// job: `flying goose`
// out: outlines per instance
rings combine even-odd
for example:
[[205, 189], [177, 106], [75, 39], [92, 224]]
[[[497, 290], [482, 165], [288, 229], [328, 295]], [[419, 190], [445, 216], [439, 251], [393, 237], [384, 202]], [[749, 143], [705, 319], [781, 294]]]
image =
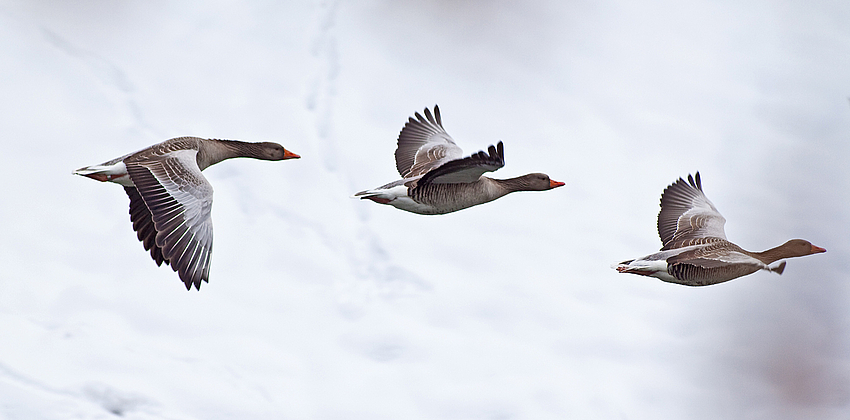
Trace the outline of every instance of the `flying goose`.
[[504, 166], [504, 147], [500, 140], [496, 146], [489, 146], [488, 152], [480, 151], [467, 157], [443, 128], [439, 107], [435, 105], [433, 116], [428, 107], [424, 109], [425, 117], [416, 112], [415, 119], [411, 117], [399, 134], [397, 148], [395, 152], [396, 167], [403, 178], [380, 187], [359, 192], [353, 196], [383, 204], [388, 204], [405, 211], [426, 215], [445, 214], [491, 201], [515, 191], [541, 191], [563, 186], [563, 182], [551, 180], [546, 174], [534, 173], [510, 179], [495, 179], [483, 176], [485, 172], [495, 171]]
[[202, 139], [195, 137], [180, 137], [171, 139], [136, 152], [97, 165], [80, 168], [72, 173], [104, 182], [114, 182], [122, 185], [130, 199], [130, 218], [137, 236], [159, 267], [163, 262], [177, 272], [189, 291], [193, 284], [198, 291], [202, 281], [208, 282], [213, 234], [211, 216], [213, 188], [200, 171], [223, 160], [238, 157], [247, 157], [265, 160], [286, 160], [300, 157], [274, 142], [251, 143], [231, 140]]
[[689, 174], [687, 183], [681, 178], [665, 189], [661, 197], [661, 208], [658, 218], [658, 231], [663, 244], [661, 251], [638, 259], [623, 261], [613, 267], [619, 272], [655, 277], [667, 282], [693, 286], [704, 286], [724, 282], [762, 270], [782, 274], [786, 264], [785, 260], [775, 266], [769, 266], [781, 259], [820, 253], [827, 251], [801, 239], [794, 239], [774, 248], [761, 252], [749, 252], [727, 240], [724, 231], [725, 219], [703, 193], [699, 171], [694, 178]]

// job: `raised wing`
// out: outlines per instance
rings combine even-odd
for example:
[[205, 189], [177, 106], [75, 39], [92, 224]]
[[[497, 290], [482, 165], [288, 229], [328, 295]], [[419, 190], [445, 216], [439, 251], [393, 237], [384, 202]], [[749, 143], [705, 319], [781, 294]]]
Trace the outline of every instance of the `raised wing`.
[[[154, 245], [159, 248], [164, 261], [169, 263], [174, 271], [178, 272], [181, 279], [189, 290], [193, 284], [198, 290], [202, 281], [208, 281], [213, 234], [211, 216], [213, 188], [202, 175], [196, 160], [197, 150], [180, 149], [155, 151], [137, 156], [132, 156], [124, 160], [128, 173], [150, 214], [156, 233]], [[140, 228], [144, 227], [144, 217], [139, 217]], [[144, 234], [139, 230], [140, 239]], [[151, 253], [155, 260], [157, 255]], [[146, 236], [151, 235], [148, 229]]]
[[417, 185], [436, 184], [465, 183], [469, 183], [477, 181], [483, 173], [497, 170], [505, 165], [504, 156], [503, 143], [500, 141], [495, 147], [491, 145], [488, 149], [489, 153], [481, 151], [468, 157], [449, 161], [434, 169], [428, 172], [418, 181]]
[[428, 108], [424, 108], [425, 118], [418, 111], [415, 115], [416, 119], [411, 117], [400, 132], [398, 139], [398, 144], [395, 154], [397, 168], [402, 178], [407, 178], [422, 175], [430, 170], [451, 160], [462, 158], [462, 151], [455, 143], [442, 126], [439, 108], [435, 104], [433, 116]]
[[672, 249], [726, 239], [724, 229], [725, 219], [704, 194], [702, 190], [700, 176], [697, 171], [695, 178], [689, 175], [687, 183], [681, 178], [664, 190], [661, 199], [661, 210], [658, 217], [658, 231], [663, 244], [662, 250]]

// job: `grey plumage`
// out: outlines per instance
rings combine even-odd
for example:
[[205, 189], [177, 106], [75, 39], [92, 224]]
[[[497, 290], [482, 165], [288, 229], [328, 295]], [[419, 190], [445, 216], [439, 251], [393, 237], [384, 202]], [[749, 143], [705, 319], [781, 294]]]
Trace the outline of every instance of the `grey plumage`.
[[500, 141], [494, 146], [489, 146], [487, 152], [480, 151], [467, 157], [462, 157], [462, 151], [443, 128], [439, 107], [435, 106], [433, 115], [427, 107], [423, 116], [417, 112], [409, 119], [399, 134], [395, 156], [397, 169], [403, 178], [373, 189], [355, 193], [354, 197], [372, 200], [381, 204], [388, 204], [407, 211], [426, 215], [444, 214], [488, 202], [515, 191], [527, 191], [553, 189], [565, 184], [550, 180], [547, 175], [537, 173], [506, 180], [500, 180], [484, 177], [484, 173], [498, 170], [504, 166], [504, 144]]
[[238, 157], [248, 157], [265, 160], [281, 160], [299, 157], [276, 143], [251, 143], [229, 140], [204, 139], [193, 137], [181, 137], [168, 140], [131, 154], [97, 165], [78, 169], [74, 173], [102, 181], [109, 181], [122, 184], [130, 200], [130, 218], [138, 238], [158, 266], [164, 263], [177, 272], [187, 289], [199, 289], [202, 282], [208, 281], [213, 235], [211, 212], [213, 189], [201, 172], [205, 168], [227, 159]]

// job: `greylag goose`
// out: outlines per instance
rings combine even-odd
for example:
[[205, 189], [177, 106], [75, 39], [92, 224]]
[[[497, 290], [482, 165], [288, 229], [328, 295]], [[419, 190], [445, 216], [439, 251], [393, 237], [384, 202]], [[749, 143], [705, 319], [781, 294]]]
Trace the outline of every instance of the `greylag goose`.
[[269, 142], [253, 143], [229, 140], [204, 139], [193, 137], [182, 137], [171, 139], [139, 151], [97, 165], [80, 168], [72, 173], [100, 181], [117, 183], [123, 186], [130, 199], [130, 213], [133, 229], [158, 266], [164, 263], [176, 270], [189, 291], [193, 284], [198, 291], [202, 281], [208, 282], [213, 234], [211, 216], [213, 188], [200, 171], [210, 166], [229, 158], [244, 157], [275, 161], [300, 157], [278, 144]]
[[378, 203], [391, 205], [402, 210], [425, 215], [445, 214], [491, 201], [515, 191], [541, 191], [563, 186], [563, 182], [551, 180], [546, 174], [534, 173], [510, 179], [495, 179], [483, 176], [485, 172], [495, 171], [504, 166], [504, 154], [502, 141], [495, 146], [489, 146], [488, 152], [481, 151], [464, 158], [462, 151], [443, 128], [439, 107], [435, 105], [433, 116], [428, 107], [424, 109], [425, 117], [415, 112], [416, 119], [411, 117], [400, 132], [395, 153], [396, 167], [403, 178], [380, 187], [356, 193], [353, 197], [371, 200]]
[[771, 271], [781, 275], [785, 267], [785, 260], [775, 266], [770, 265], [784, 258], [798, 257], [827, 251], [801, 239], [794, 239], [774, 248], [761, 252], [749, 252], [727, 240], [724, 231], [725, 219], [702, 191], [700, 175], [697, 171], [695, 177], [689, 175], [687, 183], [681, 178], [664, 190], [661, 197], [661, 208], [658, 218], [658, 231], [663, 244], [661, 251], [638, 259], [623, 261], [613, 267], [619, 272], [655, 277], [667, 282], [691, 286], [704, 286], [724, 282], [762, 270]]

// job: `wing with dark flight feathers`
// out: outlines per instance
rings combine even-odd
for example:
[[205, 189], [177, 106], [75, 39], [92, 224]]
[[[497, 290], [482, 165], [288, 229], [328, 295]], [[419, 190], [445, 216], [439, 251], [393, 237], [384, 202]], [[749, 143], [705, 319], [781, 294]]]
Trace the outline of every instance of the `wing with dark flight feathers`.
[[480, 151], [465, 158], [452, 160], [426, 173], [417, 183], [417, 185], [436, 184], [469, 183], [477, 181], [483, 173], [497, 170], [505, 165], [504, 156], [503, 144], [500, 140], [496, 146], [489, 146], [488, 152]]
[[666, 188], [661, 196], [661, 210], [658, 216], [658, 232], [663, 244], [662, 251], [686, 246], [712, 242], [726, 239], [724, 229], [725, 219], [718, 211], [702, 191], [700, 176], [697, 171], [695, 178], [689, 175], [687, 182], [681, 178]]
[[137, 237], [143, 244], [144, 249], [150, 251], [152, 257], [159, 267], [162, 263], [169, 264], [169, 261], [164, 258], [162, 252], [162, 248], [158, 247], [155, 242], [157, 232], [154, 226], [151, 214], [138, 191], [136, 187], [124, 187], [125, 191], [130, 199], [130, 208], [129, 212], [134, 231], [137, 232]]
[[[132, 194], [128, 192], [131, 198], [131, 218], [138, 233], [146, 248], [153, 247], [152, 256], [158, 263], [157, 252], [161, 255], [161, 260], [170, 264], [173, 270], [177, 271], [188, 290], [193, 284], [198, 290], [202, 281], [208, 281], [213, 234], [211, 212], [213, 189], [201, 173], [196, 161], [197, 149], [148, 149], [145, 154], [129, 156], [125, 161], [127, 171], [147, 209], [149, 216], [139, 207], [137, 199], [134, 206]], [[156, 232], [154, 242], [150, 243], [153, 233], [148, 223], [148, 217]], [[137, 216], [132, 216], [134, 209]]]
[[411, 117], [400, 132], [398, 139], [398, 144], [395, 154], [397, 169], [403, 178], [415, 177], [424, 174], [430, 170], [452, 160], [462, 158], [462, 151], [455, 143], [442, 126], [439, 107], [435, 105], [433, 115], [427, 107], [424, 111], [425, 117], [417, 112], [415, 115], [416, 119]]

